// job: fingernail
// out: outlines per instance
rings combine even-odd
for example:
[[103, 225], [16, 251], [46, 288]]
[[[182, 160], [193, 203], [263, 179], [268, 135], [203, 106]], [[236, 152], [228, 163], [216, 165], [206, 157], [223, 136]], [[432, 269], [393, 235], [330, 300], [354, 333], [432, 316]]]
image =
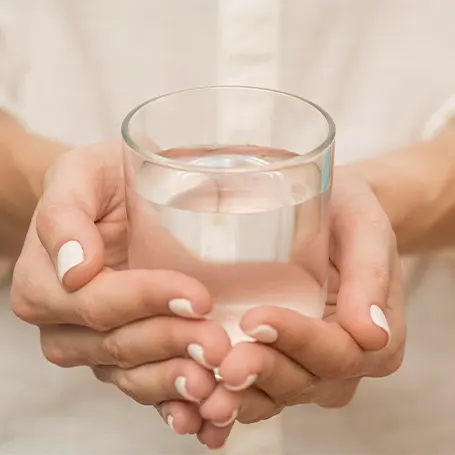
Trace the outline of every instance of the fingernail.
[[277, 330], [272, 327], [268, 325], [260, 325], [250, 331], [244, 332], [249, 336], [255, 339], [260, 342], [265, 343], [274, 343], [278, 338], [278, 334]]
[[374, 324], [381, 328], [389, 335], [389, 339], [391, 335], [390, 328], [385, 315], [383, 311], [379, 306], [375, 305], [371, 305], [370, 310], [370, 315], [372, 320]]
[[205, 316], [195, 312], [191, 304], [188, 300], [181, 298], [172, 299], [169, 303], [169, 307], [172, 312], [181, 317], [195, 319], [203, 319]]
[[249, 375], [248, 375], [244, 382], [241, 385], [235, 386], [224, 384], [224, 386], [227, 390], [234, 391], [240, 391], [246, 389], [252, 385], [257, 379], [259, 375], [253, 374]]
[[175, 383], [175, 387], [177, 391], [181, 396], [189, 401], [199, 403], [197, 402], [201, 401], [194, 397], [189, 394], [186, 388], [186, 379], [184, 376], [180, 376], [176, 378]]
[[83, 249], [81, 245], [78, 241], [72, 240], [62, 245], [58, 253], [57, 260], [57, 266], [58, 276], [61, 282], [65, 274], [71, 269], [80, 264], [84, 261], [84, 254]]
[[173, 423], [174, 419], [173, 419], [172, 415], [169, 415], [166, 420], [169, 427], [176, 433], [177, 433], [173, 425]]
[[189, 345], [188, 344], [187, 351], [189, 356], [198, 363], [204, 367], [210, 370], [215, 370], [215, 367], [214, 367], [207, 363], [205, 359], [204, 350], [202, 346], [198, 344], [193, 343]]
[[220, 428], [224, 428], [230, 425], [237, 419], [238, 415], [238, 410], [234, 410], [234, 411], [231, 417], [227, 420], [223, 422], [216, 422], [212, 421], [212, 423], [215, 427]]
[[220, 368], [214, 368], [213, 370], [214, 376], [217, 382], [219, 382], [223, 380], [223, 379], [220, 373]]

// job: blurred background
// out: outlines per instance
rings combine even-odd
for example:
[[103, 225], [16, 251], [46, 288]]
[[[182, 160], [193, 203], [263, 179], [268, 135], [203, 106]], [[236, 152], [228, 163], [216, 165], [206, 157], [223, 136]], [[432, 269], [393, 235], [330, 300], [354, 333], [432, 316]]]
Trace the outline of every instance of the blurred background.
[[[120, 123], [127, 112], [137, 104], [159, 94], [186, 87], [216, 84], [245, 84], [285, 90], [315, 101], [329, 112], [337, 124], [336, 165], [396, 149], [418, 141], [430, 116], [455, 92], [455, 4], [454, 0], [195, 0], [0, 0], [0, 107], [15, 116], [32, 131], [74, 147], [120, 137]], [[311, 406], [295, 408], [285, 413], [284, 424], [290, 434], [285, 440], [288, 455], [406, 455], [455, 454], [455, 400], [453, 391], [455, 331], [455, 261], [449, 251], [427, 257], [404, 259], [408, 290], [408, 348], [403, 368], [389, 379], [364, 380], [353, 403], [344, 409], [328, 410]], [[38, 332], [15, 319], [8, 306], [9, 263], [0, 259], [3, 286], [0, 296], [0, 356], [2, 360], [0, 412], [0, 455], [126, 454], [201, 454], [194, 441], [176, 440], [155, 414], [95, 382], [86, 370], [65, 371], [49, 364], [40, 353]]]

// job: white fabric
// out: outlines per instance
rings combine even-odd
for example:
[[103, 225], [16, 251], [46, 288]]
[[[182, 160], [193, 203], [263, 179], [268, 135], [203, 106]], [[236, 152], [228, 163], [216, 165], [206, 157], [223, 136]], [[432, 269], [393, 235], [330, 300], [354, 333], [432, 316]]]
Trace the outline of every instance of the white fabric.
[[[1, 101], [36, 131], [75, 145], [118, 137], [123, 114], [138, 103], [160, 93], [189, 86], [223, 83], [263, 85], [296, 93], [318, 102], [334, 116], [338, 128], [337, 163], [350, 161], [416, 141], [427, 118], [454, 91], [455, 79], [455, 3], [451, 0], [257, 0], [1, 0], [0, 5], [0, 83]], [[432, 268], [408, 305], [409, 346], [404, 367], [392, 378], [364, 381], [352, 405], [343, 410], [326, 410], [306, 405], [284, 412], [282, 441], [285, 455], [422, 455], [455, 453], [455, 402], [453, 396], [453, 347], [455, 343], [455, 318], [453, 272], [444, 259], [433, 259]], [[17, 321], [8, 310], [5, 290], [0, 311], [1, 396], [0, 405], [0, 455], [153, 455], [202, 454], [204, 450], [191, 438], [174, 436], [152, 409], [138, 406], [115, 390], [96, 382], [85, 369], [61, 370], [48, 364], [41, 356], [37, 331]], [[269, 443], [267, 427], [259, 425], [246, 429], [243, 437], [234, 439], [239, 454], [280, 455]], [[5, 64], [6, 58], [18, 64]], [[255, 453], [259, 443], [265, 446]]]
[[443, 103], [429, 119], [425, 125], [422, 134], [423, 139], [429, 139], [433, 137], [437, 134], [441, 132], [447, 125], [447, 124], [455, 119], [455, 95], [453, 95]]

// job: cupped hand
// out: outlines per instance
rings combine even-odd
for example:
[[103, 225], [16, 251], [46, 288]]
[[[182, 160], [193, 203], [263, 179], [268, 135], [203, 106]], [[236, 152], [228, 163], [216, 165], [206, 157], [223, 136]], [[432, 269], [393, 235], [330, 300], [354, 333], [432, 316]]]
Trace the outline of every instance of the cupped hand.
[[[111, 383], [142, 404], [156, 406], [163, 417], [177, 433], [197, 433], [203, 424], [197, 404], [209, 397], [217, 385], [212, 370], [220, 365], [230, 347], [228, 337], [219, 325], [203, 318], [210, 312], [212, 304], [207, 290], [197, 281], [179, 273], [161, 270], [128, 270], [125, 202], [121, 150], [116, 144], [102, 144], [65, 153], [48, 173], [43, 194], [34, 216], [20, 257], [16, 265], [11, 295], [12, 308], [21, 319], [40, 328], [42, 352], [52, 362], [63, 367], [90, 366], [99, 380]], [[220, 446], [226, 437], [223, 430], [214, 430], [216, 436], [211, 436], [212, 446]]]
[[[309, 318], [286, 309], [271, 307], [258, 307], [245, 314], [241, 323], [242, 329], [259, 343], [242, 343], [232, 349], [222, 363], [220, 373], [223, 381], [201, 407], [201, 414], [207, 421], [230, 428], [235, 420], [245, 423], [255, 422], [269, 418], [288, 406], [313, 403], [326, 407], [344, 406], [351, 401], [361, 378], [387, 376], [397, 370], [402, 361], [405, 343], [404, 299], [400, 265], [394, 234], [386, 216], [368, 185], [347, 171], [341, 169], [336, 171], [331, 204], [331, 269], [329, 275], [329, 292], [323, 320]], [[205, 435], [202, 427], [200, 435]]]

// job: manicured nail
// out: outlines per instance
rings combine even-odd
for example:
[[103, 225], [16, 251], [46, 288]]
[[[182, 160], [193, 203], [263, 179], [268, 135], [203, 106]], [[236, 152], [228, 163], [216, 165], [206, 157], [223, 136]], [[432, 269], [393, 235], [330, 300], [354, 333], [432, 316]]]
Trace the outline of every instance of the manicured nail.
[[181, 396], [189, 401], [199, 403], [200, 400], [194, 397], [189, 394], [186, 388], [186, 379], [184, 376], [180, 376], [176, 378], [175, 383], [175, 387], [177, 391]]
[[268, 325], [260, 325], [250, 331], [244, 332], [249, 336], [262, 343], [274, 343], [278, 338], [278, 334], [277, 330], [272, 327]]
[[83, 249], [81, 245], [78, 241], [72, 240], [62, 245], [58, 253], [57, 260], [57, 266], [58, 276], [61, 282], [67, 272], [71, 269], [80, 264], [84, 261], [84, 254]]
[[219, 382], [223, 380], [223, 379], [220, 373], [220, 368], [214, 368], [213, 370], [214, 376], [217, 382]]
[[169, 427], [176, 433], [177, 433], [173, 425], [174, 418], [169, 413], [169, 415], [166, 420]]
[[224, 428], [230, 425], [237, 419], [238, 415], [238, 410], [234, 410], [234, 411], [231, 417], [227, 420], [223, 422], [216, 422], [212, 421], [212, 423], [215, 427], [220, 428]]
[[210, 370], [215, 370], [215, 367], [214, 367], [207, 363], [205, 358], [204, 351], [203, 347], [202, 346], [198, 344], [193, 343], [189, 345], [188, 344], [187, 351], [189, 356], [198, 363], [204, 367]]
[[205, 316], [195, 312], [191, 304], [188, 300], [181, 298], [172, 299], [169, 303], [169, 307], [172, 312], [181, 317], [195, 319], [203, 319]]
[[379, 306], [375, 305], [371, 305], [370, 310], [370, 315], [372, 320], [374, 324], [381, 328], [388, 334], [388, 335], [390, 339], [391, 333], [390, 328], [385, 315], [383, 311]]
[[237, 386], [227, 385], [229, 384], [224, 384], [224, 386], [227, 390], [234, 391], [239, 391], [244, 390], [251, 386], [257, 379], [259, 375], [253, 374], [247, 376], [247, 377], [243, 383]]

